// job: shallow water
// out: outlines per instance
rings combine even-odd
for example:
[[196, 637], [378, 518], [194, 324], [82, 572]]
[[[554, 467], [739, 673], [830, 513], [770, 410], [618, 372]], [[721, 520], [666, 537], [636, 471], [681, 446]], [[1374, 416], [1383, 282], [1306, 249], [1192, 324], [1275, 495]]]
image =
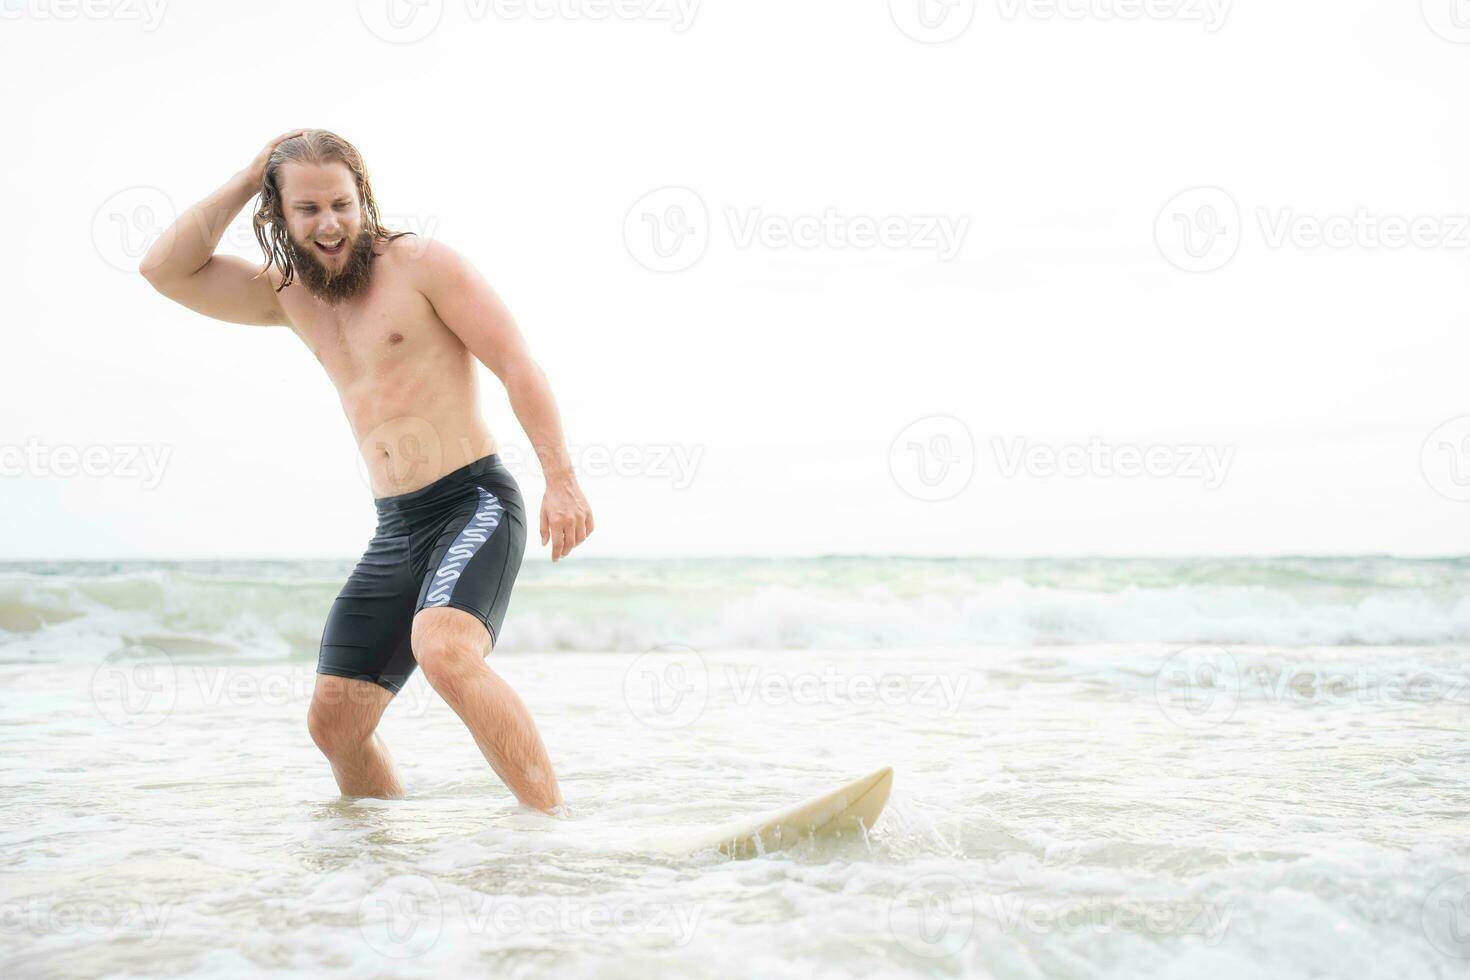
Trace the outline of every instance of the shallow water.
[[[134, 648], [93, 663], [0, 664], [0, 971], [9, 976], [236, 974], [266, 968], [303, 976], [445, 974], [745, 977], [882, 976], [1464, 976], [1470, 973], [1470, 767], [1464, 734], [1470, 695], [1470, 646], [1181, 648], [1156, 643], [856, 650], [658, 650], [646, 654], [497, 651], [491, 658], [535, 713], [557, 767], [570, 812], [560, 820], [521, 810], [494, 778], [454, 715], [417, 676], [386, 715], [382, 731], [405, 777], [406, 800], [343, 802], [304, 728], [311, 665]], [[866, 840], [816, 841], [750, 861], [657, 854], [648, 839], [807, 797], [885, 764], [897, 770], [890, 807]]]

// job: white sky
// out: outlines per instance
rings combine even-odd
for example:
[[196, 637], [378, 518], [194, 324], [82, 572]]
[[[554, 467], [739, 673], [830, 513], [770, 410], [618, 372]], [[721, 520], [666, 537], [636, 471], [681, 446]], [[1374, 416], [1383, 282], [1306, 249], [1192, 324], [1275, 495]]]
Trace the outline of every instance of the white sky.
[[[1110, 17], [1131, 0], [1061, 0], [1065, 18], [1040, 0], [958, 0], [939, 30], [974, 21], [942, 45], [911, 39], [918, 0], [703, 2], [682, 31], [666, 18], [673, 0], [618, 0], [650, 16], [591, 19], [571, 0], [532, 0], [547, 19], [478, 0], [433, 0], [395, 13], [441, 19], [415, 44], [380, 40], [388, 2], [291, 3], [93, 0], [101, 19], [54, 0], [0, 0], [6, 341], [0, 372], [0, 557], [356, 557], [372, 531], [372, 505], [336, 395], [314, 359], [288, 330], [222, 325], [169, 303], [131, 273], [153, 213], [194, 202], [246, 164], [268, 138], [295, 125], [334, 128], [363, 149], [385, 213], [470, 255], [508, 303], [550, 378], [573, 446], [633, 447], [642, 475], [583, 476], [599, 527], [579, 555], [1455, 553], [1469, 552], [1470, 430], [1441, 424], [1470, 414], [1467, 296], [1470, 132], [1462, 125], [1470, 52], [1445, 0], [1263, 3], [1149, 0], [1158, 17]], [[921, 238], [932, 216], [968, 224], [953, 258], [926, 247], [860, 247], [843, 238], [812, 249], [739, 238], [752, 213], [784, 225], [830, 210], [844, 220], [898, 217]], [[1061, 449], [1096, 437], [1105, 448], [1156, 447], [1184, 471], [1160, 476], [1001, 474], [993, 440]], [[709, 215], [685, 212], [708, 246], [688, 269], [651, 271], [645, 217], [678, 219], [651, 190], [688, 187]], [[121, 459], [131, 446], [168, 453], [162, 475], [54, 476], [49, 454], [64, 446]], [[1197, 230], [1223, 200], [1214, 271], [1190, 272], [1170, 201], [1200, 185], [1224, 190], [1180, 199]], [[1277, 231], [1356, 216], [1344, 248], [1278, 240]], [[496, 379], [485, 373], [487, 419], [507, 447], [526, 444]], [[1378, 247], [1373, 222], [1421, 218], [1422, 245]], [[1193, 473], [1192, 446], [1233, 455], [1218, 487]], [[658, 467], [663, 446], [698, 455], [692, 481]], [[543, 484], [519, 470], [534, 525]], [[230, 250], [258, 256], [247, 232]]]

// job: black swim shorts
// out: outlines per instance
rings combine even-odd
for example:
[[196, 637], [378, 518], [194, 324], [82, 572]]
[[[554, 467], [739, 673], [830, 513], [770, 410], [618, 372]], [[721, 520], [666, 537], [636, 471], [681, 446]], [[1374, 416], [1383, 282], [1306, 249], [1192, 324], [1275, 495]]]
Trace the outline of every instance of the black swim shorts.
[[410, 644], [413, 616], [423, 608], [452, 607], [471, 613], [485, 625], [493, 645], [498, 639], [526, 543], [525, 509], [517, 483], [496, 454], [490, 454], [411, 493], [375, 499], [378, 521], [374, 537], [332, 606], [321, 639], [317, 673], [371, 681], [397, 694], [417, 666]]

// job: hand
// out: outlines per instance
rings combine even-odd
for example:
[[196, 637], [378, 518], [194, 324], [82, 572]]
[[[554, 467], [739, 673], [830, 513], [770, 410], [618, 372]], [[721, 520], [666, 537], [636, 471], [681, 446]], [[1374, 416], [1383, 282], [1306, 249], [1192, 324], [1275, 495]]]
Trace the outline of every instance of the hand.
[[251, 187], [258, 190], [263, 183], [266, 166], [272, 154], [278, 145], [288, 139], [302, 135], [306, 130], [302, 128], [297, 128], [283, 134], [268, 142], [251, 163], [242, 173], [246, 178]]
[[540, 514], [541, 545], [552, 544], [552, 561], [557, 561], [586, 539], [593, 530], [593, 518], [589, 505], [573, 477], [549, 479]]

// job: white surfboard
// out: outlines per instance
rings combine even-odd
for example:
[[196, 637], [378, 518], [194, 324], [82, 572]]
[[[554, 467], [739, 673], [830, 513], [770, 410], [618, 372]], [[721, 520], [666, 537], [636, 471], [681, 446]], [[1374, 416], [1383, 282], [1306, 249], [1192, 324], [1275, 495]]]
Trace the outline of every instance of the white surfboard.
[[860, 834], [873, 828], [890, 795], [893, 778], [893, 768], [887, 767], [819, 796], [786, 808], [736, 820], [718, 828], [691, 832], [660, 842], [659, 848], [670, 853], [685, 854], [712, 847], [732, 857], [744, 858], [788, 847], [809, 836], [836, 837]]

